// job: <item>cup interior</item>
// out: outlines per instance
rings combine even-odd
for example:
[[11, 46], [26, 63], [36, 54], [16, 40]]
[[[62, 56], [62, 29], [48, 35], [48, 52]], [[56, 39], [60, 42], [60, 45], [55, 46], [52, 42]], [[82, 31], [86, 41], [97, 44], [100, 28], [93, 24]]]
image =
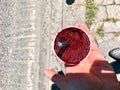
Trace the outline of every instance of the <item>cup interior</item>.
[[68, 65], [73, 65], [77, 64], [81, 61], [85, 59], [88, 55], [90, 51], [91, 47], [91, 44], [90, 39], [88, 35], [85, 31], [85, 30], [82, 29], [78, 27], [71, 26], [69, 27], [64, 28], [59, 32], [58, 32], [55, 38], [53, 47], [54, 49], [55, 54], [59, 60], [63, 62]]

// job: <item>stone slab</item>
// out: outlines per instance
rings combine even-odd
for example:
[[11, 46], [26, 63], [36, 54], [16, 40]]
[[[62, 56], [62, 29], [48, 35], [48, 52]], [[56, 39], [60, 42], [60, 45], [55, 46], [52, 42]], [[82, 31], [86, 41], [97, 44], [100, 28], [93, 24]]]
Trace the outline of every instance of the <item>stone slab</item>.
[[86, 10], [85, 6], [82, 5], [76, 2], [75, 4], [69, 5], [68, 5], [63, 1], [64, 2], [63, 5], [63, 26], [73, 25], [74, 24], [79, 23], [83, 23], [85, 20], [85, 10]]
[[108, 18], [114, 18], [118, 20], [120, 20], [120, 5], [110, 5], [105, 7], [107, 7], [107, 10]]
[[94, 0], [94, 3], [97, 5], [102, 5], [102, 4], [104, 0]]
[[119, 21], [115, 23], [105, 22], [103, 27], [105, 32], [120, 32], [120, 21]]
[[114, 4], [114, 0], [103, 0], [103, 4], [101, 5], [109, 5]]
[[117, 4], [120, 4], [120, 0], [115, 0], [116, 5]]
[[98, 10], [96, 16], [95, 22], [100, 22], [104, 20], [104, 19], [108, 17], [107, 16], [106, 7], [105, 6], [98, 6]]

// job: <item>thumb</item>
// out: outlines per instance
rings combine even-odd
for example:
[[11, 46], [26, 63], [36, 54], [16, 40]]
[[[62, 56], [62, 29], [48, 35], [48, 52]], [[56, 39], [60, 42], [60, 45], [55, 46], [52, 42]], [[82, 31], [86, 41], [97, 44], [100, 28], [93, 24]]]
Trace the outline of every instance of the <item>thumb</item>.
[[61, 87], [64, 81], [64, 76], [63, 76], [52, 70], [46, 69], [45, 71], [44, 69], [44, 74], [56, 84], [60, 87]]

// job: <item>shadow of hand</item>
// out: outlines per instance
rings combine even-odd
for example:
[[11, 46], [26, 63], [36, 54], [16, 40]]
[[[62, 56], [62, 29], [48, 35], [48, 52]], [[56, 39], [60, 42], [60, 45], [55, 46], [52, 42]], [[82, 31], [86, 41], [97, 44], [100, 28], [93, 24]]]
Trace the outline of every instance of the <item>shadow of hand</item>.
[[55, 75], [53, 76], [52, 76], [51, 80], [60, 87], [61, 90], [120, 90], [120, 86], [119, 85], [116, 77], [111, 67], [112, 66], [107, 66], [109, 65], [107, 61], [104, 61], [99, 60], [95, 61], [91, 67], [89, 72], [85, 72], [85, 71], [84, 68], [81, 68], [84, 72], [75, 73], [71, 72], [67, 73], [66, 74], [65, 76], [58, 74], [55, 72], [50, 70], [46, 70], [46, 72], [52, 75]]

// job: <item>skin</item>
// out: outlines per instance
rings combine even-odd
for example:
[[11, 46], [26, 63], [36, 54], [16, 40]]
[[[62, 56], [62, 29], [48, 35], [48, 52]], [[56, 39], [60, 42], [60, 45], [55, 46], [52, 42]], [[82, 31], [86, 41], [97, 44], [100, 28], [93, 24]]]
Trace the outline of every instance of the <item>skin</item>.
[[89, 55], [86, 60], [82, 61], [78, 64], [74, 66], [69, 66], [65, 65], [66, 72], [65, 70], [66, 75], [64, 76], [63, 76], [52, 70], [48, 69], [44, 70], [44, 74], [56, 84], [60, 87], [61, 90], [120, 90], [120, 86], [118, 82], [115, 74], [112, 68], [108, 62], [106, 60], [100, 51], [90, 32], [85, 24], [78, 24], [74, 26], [77, 26], [84, 29], [88, 34], [90, 37], [92, 45], [91, 47], [91, 51]]

